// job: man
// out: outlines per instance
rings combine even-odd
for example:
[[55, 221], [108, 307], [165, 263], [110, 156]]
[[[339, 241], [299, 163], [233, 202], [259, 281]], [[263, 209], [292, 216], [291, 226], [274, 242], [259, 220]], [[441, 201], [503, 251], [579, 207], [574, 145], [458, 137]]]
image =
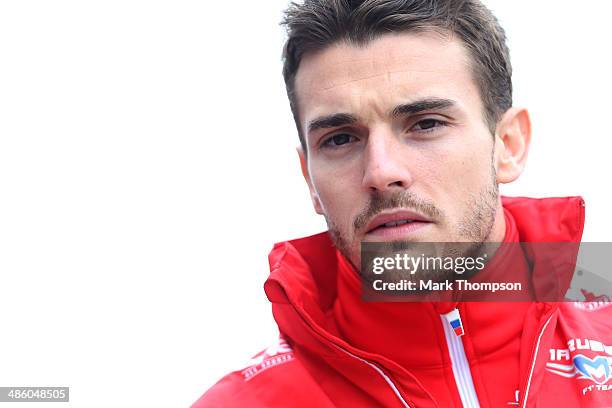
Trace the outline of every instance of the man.
[[[612, 310], [606, 303], [587, 306], [571, 303], [529, 302], [499, 303], [423, 302], [363, 302], [359, 277], [362, 242], [531, 242], [580, 243], [584, 220], [584, 201], [578, 197], [538, 199], [500, 197], [497, 184], [516, 181], [525, 166], [531, 135], [529, 113], [512, 105], [511, 65], [503, 31], [494, 16], [476, 0], [452, 1], [386, 0], [308, 0], [287, 10], [284, 22], [289, 34], [284, 53], [284, 77], [301, 144], [299, 159], [316, 212], [326, 218], [329, 232], [276, 245], [269, 256], [271, 273], [264, 287], [281, 334], [280, 342], [258, 354], [242, 369], [226, 376], [195, 403], [194, 407], [505, 407], [612, 406], [612, 334], [609, 329]], [[516, 273], [531, 281], [540, 261], [526, 251]]]

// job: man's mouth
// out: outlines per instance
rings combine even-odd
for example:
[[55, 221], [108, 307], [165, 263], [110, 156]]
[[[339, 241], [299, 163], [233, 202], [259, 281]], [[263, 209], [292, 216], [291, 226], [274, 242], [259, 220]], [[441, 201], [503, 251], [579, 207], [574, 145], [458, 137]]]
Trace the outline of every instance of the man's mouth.
[[401, 210], [397, 211], [380, 214], [372, 219], [366, 228], [366, 236], [371, 239], [380, 241], [387, 240], [394, 240], [407, 238], [416, 231], [433, 223], [430, 219], [420, 214], [414, 212]]

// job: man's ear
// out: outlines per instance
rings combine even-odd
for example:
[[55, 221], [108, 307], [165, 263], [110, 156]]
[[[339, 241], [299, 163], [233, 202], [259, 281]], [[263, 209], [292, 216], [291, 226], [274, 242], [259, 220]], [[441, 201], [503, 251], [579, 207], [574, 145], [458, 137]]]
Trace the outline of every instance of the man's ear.
[[531, 138], [531, 123], [528, 111], [524, 108], [512, 107], [505, 112], [498, 124], [496, 129], [495, 158], [495, 164], [498, 183], [509, 183], [515, 181], [522, 173], [526, 164]]
[[301, 146], [297, 148], [297, 152], [299, 157], [301, 169], [304, 178], [308, 186], [313, 206], [317, 214], [323, 215], [324, 214], [322, 206], [320, 200], [311, 180], [308, 169], [307, 159]]

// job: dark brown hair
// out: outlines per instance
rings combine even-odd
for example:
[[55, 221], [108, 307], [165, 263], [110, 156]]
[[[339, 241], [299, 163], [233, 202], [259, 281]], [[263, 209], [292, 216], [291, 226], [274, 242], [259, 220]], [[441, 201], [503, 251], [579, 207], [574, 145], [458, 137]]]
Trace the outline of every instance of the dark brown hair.
[[283, 74], [292, 111], [302, 146], [306, 153], [305, 139], [299, 123], [297, 102], [295, 92], [295, 78], [302, 57], [307, 53], [320, 51], [342, 40], [359, 47], [387, 33], [437, 31], [443, 34], [456, 35], [465, 45], [473, 60], [473, 76], [479, 88], [485, 111], [484, 118], [490, 130], [494, 133], [496, 125], [501, 116], [512, 104], [511, 64], [504, 31], [493, 14], [479, 0], [304, 0], [303, 3], [291, 3], [285, 13], [282, 23], [287, 29], [288, 37], [283, 52]]

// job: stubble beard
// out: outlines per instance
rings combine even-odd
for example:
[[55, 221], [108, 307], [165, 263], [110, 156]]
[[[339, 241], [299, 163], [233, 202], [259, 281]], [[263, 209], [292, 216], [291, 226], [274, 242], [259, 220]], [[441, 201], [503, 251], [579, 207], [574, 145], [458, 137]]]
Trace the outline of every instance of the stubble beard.
[[[447, 255], [455, 257], [472, 257], [481, 251], [486, 242], [490, 240], [496, 216], [499, 196], [499, 187], [496, 180], [496, 170], [491, 164], [491, 181], [477, 193], [469, 195], [465, 203], [465, 208], [468, 210], [452, 230], [456, 232], [450, 235], [444, 242], [461, 242], [466, 244], [459, 246], [460, 252], [453, 251]], [[444, 213], [431, 202], [421, 199], [408, 190], [384, 196], [379, 193], [373, 193], [366, 208], [355, 219], [353, 225], [353, 231], [361, 231], [367, 221], [383, 210], [398, 208], [402, 208], [414, 210], [429, 217], [434, 220], [442, 222], [446, 220]], [[328, 226], [330, 236], [334, 244], [342, 254], [353, 266], [356, 270], [360, 272], [360, 253], [361, 243], [356, 240], [350, 240], [325, 213], [325, 219]], [[432, 272], [431, 279], [440, 280], [452, 278], [453, 272]], [[390, 243], [390, 248], [397, 250], [409, 246], [409, 242], [397, 241]]]

